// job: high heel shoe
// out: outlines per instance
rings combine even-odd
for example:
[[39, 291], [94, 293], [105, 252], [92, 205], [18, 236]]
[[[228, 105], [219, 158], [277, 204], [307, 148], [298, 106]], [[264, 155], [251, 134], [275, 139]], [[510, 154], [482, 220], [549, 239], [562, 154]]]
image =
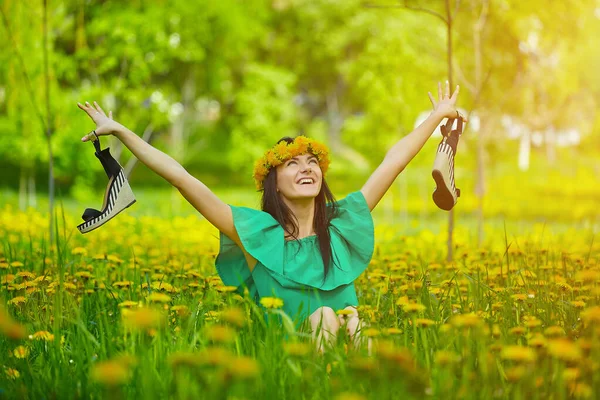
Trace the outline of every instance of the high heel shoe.
[[447, 211], [452, 209], [460, 196], [460, 189], [455, 187], [454, 174], [454, 160], [460, 135], [462, 134], [463, 128], [463, 122], [461, 118], [457, 119], [457, 129], [451, 130], [455, 119], [448, 119], [447, 123], [440, 128], [443, 138], [438, 146], [432, 174], [436, 184], [436, 188], [432, 195], [434, 203], [440, 208]]
[[94, 132], [92, 141], [96, 150], [95, 155], [100, 161], [109, 179], [105, 192], [103, 205], [101, 211], [87, 207], [82, 216], [85, 222], [77, 226], [77, 227], [82, 234], [89, 232], [101, 226], [125, 209], [129, 207], [136, 202], [136, 200], [122, 168], [116, 160], [111, 155], [108, 147], [102, 151], [100, 148], [99, 138]]

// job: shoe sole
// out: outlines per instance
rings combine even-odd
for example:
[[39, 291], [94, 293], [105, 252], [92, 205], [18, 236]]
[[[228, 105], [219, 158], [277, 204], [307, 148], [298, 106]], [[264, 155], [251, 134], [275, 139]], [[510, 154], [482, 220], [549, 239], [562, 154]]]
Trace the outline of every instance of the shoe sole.
[[434, 167], [432, 172], [432, 176], [436, 184], [436, 188], [432, 195], [434, 203], [440, 208], [447, 211], [452, 209], [456, 202], [455, 198], [450, 191], [451, 183], [449, 167], [450, 161], [449, 156], [445, 153], [442, 152], [437, 154], [434, 164]]
[[[123, 169], [116, 176], [112, 186], [105, 196], [105, 207], [109, 208], [100, 215], [91, 220], [81, 224], [77, 227], [82, 234], [87, 233], [103, 225], [120, 213], [120, 212], [134, 204], [136, 201], [135, 197], [128, 182], [123, 175]], [[115, 184], [121, 188], [113, 189]]]

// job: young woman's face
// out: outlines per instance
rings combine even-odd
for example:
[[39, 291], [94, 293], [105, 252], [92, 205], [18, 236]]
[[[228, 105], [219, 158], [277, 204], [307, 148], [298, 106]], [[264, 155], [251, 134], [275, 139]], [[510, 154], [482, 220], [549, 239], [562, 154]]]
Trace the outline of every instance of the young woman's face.
[[292, 158], [280, 165], [276, 167], [277, 177], [277, 186], [279, 193], [290, 199], [311, 198], [315, 198], [320, 191], [322, 183], [322, 173], [316, 156], [307, 153]]

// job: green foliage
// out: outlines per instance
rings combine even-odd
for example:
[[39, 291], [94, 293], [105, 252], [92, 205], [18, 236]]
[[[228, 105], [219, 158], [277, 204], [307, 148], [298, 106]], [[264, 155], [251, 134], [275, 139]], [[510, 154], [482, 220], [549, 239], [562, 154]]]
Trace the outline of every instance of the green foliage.
[[[427, 91], [435, 93], [437, 81], [447, 78], [446, 25], [434, 15], [400, 7], [401, 2], [379, 4], [384, 8], [367, 7], [364, 1], [303, 0], [190, 2], [182, 0], [170, 1], [122, 2], [113, 0], [95, 3], [67, 0], [49, 3], [49, 111], [47, 107], [41, 31], [42, 3], [4, 2], [1, 9], [7, 18], [0, 31], [0, 89], [0, 156], [15, 169], [45, 171], [48, 157], [44, 131], [49, 115], [58, 184], [81, 192], [93, 186], [103, 175], [90, 147], [79, 142], [79, 138], [93, 128], [92, 122], [76, 106], [76, 102], [97, 100], [116, 119], [140, 135], [147, 129], [152, 130], [152, 144], [174, 157], [197, 175], [210, 171], [215, 182], [230, 174], [250, 180], [251, 166], [256, 157], [283, 135], [307, 134], [329, 143], [334, 153], [333, 171], [353, 166], [347, 148], [363, 156], [372, 171], [392, 144], [412, 130], [417, 116], [430, 108]], [[504, 114], [513, 115], [534, 129], [575, 127], [586, 135], [598, 131], [598, 120], [593, 118], [600, 92], [594, 39], [600, 32], [593, 0], [547, 3], [515, 1], [487, 2], [475, 0], [453, 4], [453, 62], [457, 83], [462, 85], [460, 105], [467, 110], [474, 108], [493, 125]], [[473, 29], [481, 23], [483, 90], [478, 94], [474, 87], [476, 71]], [[504, 146], [503, 134], [484, 132], [492, 161], [501, 154], [494, 150]], [[409, 5], [445, 15], [444, 1], [408, 1]], [[131, 154], [124, 150], [119, 162], [126, 163]]]

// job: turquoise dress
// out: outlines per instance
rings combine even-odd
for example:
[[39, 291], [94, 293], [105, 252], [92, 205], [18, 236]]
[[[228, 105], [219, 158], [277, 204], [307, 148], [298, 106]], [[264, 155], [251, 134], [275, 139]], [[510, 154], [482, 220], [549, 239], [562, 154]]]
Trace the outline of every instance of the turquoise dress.
[[219, 253], [215, 262], [217, 271], [225, 285], [236, 286], [241, 294], [246, 286], [251, 296], [257, 304], [262, 297], [278, 297], [284, 301], [283, 310], [299, 325], [313, 312], [321, 306], [328, 306], [335, 310], [358, 305], [354, 281], [367, 267], [372, 257], [374, 249], [374, 228], [372, 216], [362, 192], [357, 190], [338, 202], [338, 215], [330, 223], [330, 233], [334, 263], [330, 264], [327, 279], [323, 281], [323, 263], [316, 235], [289, 241], [284, 240], [284, 229], [269, 213], [251, 208], [231, 206], [235, 227], [243, 245], [247, 252], [258, 261], [251, 273], [241, 249], [234, 242], [221, 232]]

